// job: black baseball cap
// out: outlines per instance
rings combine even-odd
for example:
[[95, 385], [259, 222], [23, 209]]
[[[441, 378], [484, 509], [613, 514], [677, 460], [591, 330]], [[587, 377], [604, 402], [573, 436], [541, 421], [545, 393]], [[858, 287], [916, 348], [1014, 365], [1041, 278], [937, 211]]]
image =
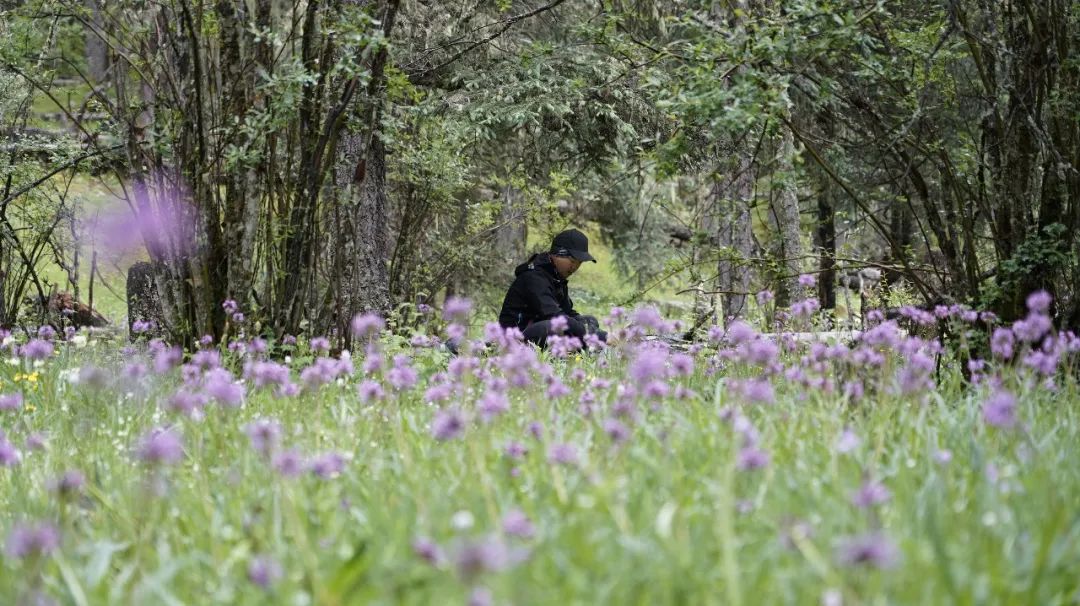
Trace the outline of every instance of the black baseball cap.
[[596, 262], [595, 258], [588, 253], [588, 238], [580, 231], [576, 229], [570, 229], [557, 234], [554, 238], [551, 246], [550, 253], [560, 256], [569, 256], [580, 261], [591, 261]]

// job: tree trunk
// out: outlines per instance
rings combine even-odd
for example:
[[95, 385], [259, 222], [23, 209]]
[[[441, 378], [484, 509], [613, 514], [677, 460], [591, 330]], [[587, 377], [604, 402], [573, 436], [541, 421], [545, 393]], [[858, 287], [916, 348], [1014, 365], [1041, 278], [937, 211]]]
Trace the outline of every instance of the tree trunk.
[[794, 159], [795, 155], [794, 136], [790, 129], [785, 128], [781, 141], [778, 160], [778, 171], [783, 174], [779, 197], [771, 206], [772, 215], [777, 229], [778, 243], [777, 252], [782, 276], [777, 286], [776, 303], [778, 308], [787, 307], [795, 300], [802, 298], [798, 278], [802, 271], [801, 217], [794, 174]]
[[730, 188], [724, 201], [718, 226], [718, 242], [723, 249], [718, 265], [718, 290], [722, 293], [723, 315], [726, 324], [735, 319], [742, 318], [747, 312], [747, 300], [751, 279], [748, 261], [753, 253], [753, 239], [751, 231], [751, 207], [753, 203], [755, 178], [753, 155], [748, 143], [741, 142], [734, 163], [734, 173], [730, 178]]
[[836, 255], [835, 196], [833, 180], [827, 175], [823, 175], [820, 180], [821, 190], [817, 198], [816, 212], [815, 245], [818, 251], [818, 299], [823, 310], [835, 310], [836, 304], [836, 278], [835, 261]]

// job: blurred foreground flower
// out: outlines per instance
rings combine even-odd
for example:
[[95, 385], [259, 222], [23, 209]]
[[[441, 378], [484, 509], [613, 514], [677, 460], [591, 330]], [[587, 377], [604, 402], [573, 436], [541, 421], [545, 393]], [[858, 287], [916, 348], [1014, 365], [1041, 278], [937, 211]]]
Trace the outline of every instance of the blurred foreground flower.
[[865, 534], [841, 538], [837, 545], [836, 556], [839, 563], [845, 566], [866, 566], [881, 569], [888, 569], [897, 565], [900, 560], [900, 553], [898, 548], [887, 536], [880, 532], [871, 532]]
[[34, 524], [17, 524], [9, 533], [6, 545], [6, 554], [12, 558], [24, 558], [36, 556], [48, 555], [57, 549], [60, 543], [60, 534], [58, 529], [50, 523], [45, 522]]
[[172, 428], [160, 427], [152, 430], [142, 438], [136, 450], [136, 457], [148, 465], [176, 464], [183, 459], [183, 446], [180, 436]]

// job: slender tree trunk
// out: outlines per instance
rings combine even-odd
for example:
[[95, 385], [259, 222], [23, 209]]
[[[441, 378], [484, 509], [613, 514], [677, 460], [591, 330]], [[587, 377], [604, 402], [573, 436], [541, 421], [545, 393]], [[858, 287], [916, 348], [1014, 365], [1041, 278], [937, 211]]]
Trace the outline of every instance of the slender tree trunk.
[[724, 323], [743, 317], [747, 311], [747, 294], [750, 288], [751, 276], [748, 260], [753, 255], [753, 239], [751, 231], [751, 207], [753, 203], [755, 178], [755, 167], [752, 153], [747, 142], [739, 145], [734, 164], [734, 173], [730, 178], [730, 188], [724, 201], [718, 226], [719, 244], [724, 250], [718, 263], [718, 289], [722, 294]]
[[832, 179], [823, 174], [820, 180], [821, 190], [817, 198], [816, 212], [815, 245], [818, 251], [818, 298], [822, 309], [830, 311], [835, 310], [836, 304], [836, 239], [835, 216], [836, 212], [834, 187]]
[[779, 150], [778, 171], [783, 174], [779, 196], [771, 209], [777, 230], [778, 240], [778, 254], [783, 275], [777, 286], [776, 299], [777, 307], [788, 307], [793, 300], [801, 298], [798, 277], [802, 271], [801, 217], [794, 174], [794, 158], [796, 153], [794, 145], [794, 136], [790, 129], [784, 129]]

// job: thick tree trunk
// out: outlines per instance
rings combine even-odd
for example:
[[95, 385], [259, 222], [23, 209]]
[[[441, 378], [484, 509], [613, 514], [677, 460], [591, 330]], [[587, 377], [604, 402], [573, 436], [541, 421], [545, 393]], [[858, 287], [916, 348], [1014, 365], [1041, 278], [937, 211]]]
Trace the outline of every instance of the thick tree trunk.
[[[341, 230], [337, 236], [337, 262], [335, 266], [338, 272], [337, 299], [339, 308], [335, 324], [347, 343], [350, 338], [348, 330], [349, 320], [357, 313], [368, 311], [388, 313], [390, 309], [388, 266], [389, 255], [388, 206], [386, 191], [386, 153], [384, 145], [377, 136], [372, 138], [366, 154], [361, 147], [367, 140], [360, 134], [347, 134], [340, 143], [341, 161], [345, 166], [355, 166], [357, 156], [365, 159], [366, 168], [363, 180], [358, 183], [352, 182], [342, 189], [345, 193], [345, 203], [341, 209]], [[351, 181], [353, 176], [350, 171], [338, 178]]]

